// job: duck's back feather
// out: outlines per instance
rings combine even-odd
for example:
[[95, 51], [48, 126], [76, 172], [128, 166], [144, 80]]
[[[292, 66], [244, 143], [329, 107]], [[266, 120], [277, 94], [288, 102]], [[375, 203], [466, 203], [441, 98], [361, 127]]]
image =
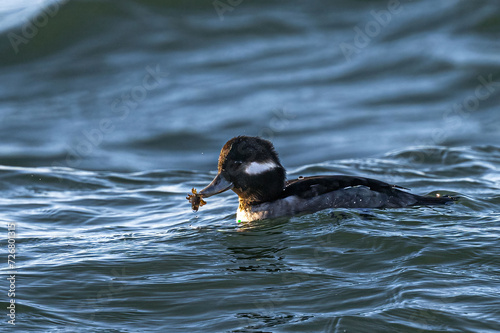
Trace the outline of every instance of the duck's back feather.
[[[341, 190], [344, 196], [348, 192], [352, 193], [356, 197], [376, 198], [376, 200], [365, 200], [353, 205], [353, 199], [350, 195], [345, 196], [344, 202], [337, 202], [334, 207], [342, 207], [346, 208], [357, 207], [386, 207], [391, 208], [404, 207], [416, 205], [423, 205], [444, 204], [453, 200], [453, 198], [447, 197], [426, 197], [413, 194], [402, 190], [408, 190], [403, 187], [387, 183], [374, 179], [362, 177], [338, 175], [339, 176], [320, 176], [306, 177], [293, 180], [287, 182], [283, 192], [281, 198], [285, 198], [291, 196], [296, 196], [302, 199], [311, 199], [326, 194]], [[345, 191], [349, 188], [363, 187], [366, 190], [357, 191]]]

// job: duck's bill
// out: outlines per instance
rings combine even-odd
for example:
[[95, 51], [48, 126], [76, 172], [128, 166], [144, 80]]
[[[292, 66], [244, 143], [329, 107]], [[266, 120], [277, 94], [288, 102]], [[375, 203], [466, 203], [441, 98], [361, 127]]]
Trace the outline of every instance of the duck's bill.
[[209, 197], [223, 192], [233, 188], [233, 183], [232, 183], [228, 181], [219, 173], [213, 180], [210, 184], [200, 191], [199, 194], [203, 197]]

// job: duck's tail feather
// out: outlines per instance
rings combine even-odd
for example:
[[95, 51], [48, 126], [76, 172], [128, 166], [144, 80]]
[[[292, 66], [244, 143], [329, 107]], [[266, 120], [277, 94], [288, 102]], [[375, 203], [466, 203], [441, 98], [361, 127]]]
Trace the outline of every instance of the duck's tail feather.
[[415, 196], [417, 200], [417, 202], [413, 205], [437, 205], [450, 203], [458, 200], [458, 197], [454, 196], [438, 196], [434, 197], [428, 196]]

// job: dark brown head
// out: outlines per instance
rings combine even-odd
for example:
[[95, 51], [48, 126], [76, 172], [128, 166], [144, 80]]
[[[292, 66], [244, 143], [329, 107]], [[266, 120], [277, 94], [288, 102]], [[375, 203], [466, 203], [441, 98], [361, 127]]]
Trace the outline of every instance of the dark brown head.
[[239, 196], [240, 200], [249, 203], [255, 203], [267, 201], [273, 201], [279, 197], [285, 185], [286, 172], [280, 162], [277, 154], [271, 142], [257, 137], [239, 136], [228, 141], [223, 147], [219, 156], [218, 169], [218, 174], [209, 186], [199, 192], [202, 196], [207, 197], [231, 189]]

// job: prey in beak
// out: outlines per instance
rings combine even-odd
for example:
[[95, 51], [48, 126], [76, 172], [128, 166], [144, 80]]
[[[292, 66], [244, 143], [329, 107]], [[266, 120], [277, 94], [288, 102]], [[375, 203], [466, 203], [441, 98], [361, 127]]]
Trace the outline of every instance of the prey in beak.
[[202, 198], [209, 197], [223, 192], [233, 188], [234, 185], [223, 177], [219, 172], [211, 183], [203, 189], [198, 193], [197, 193], [196, 189], [192, 188], [192, 194], [189, 194], [186, 198], [191, 203], [193, 211], [198, 211], [199, 207], [205, 205], [206, 203]]

